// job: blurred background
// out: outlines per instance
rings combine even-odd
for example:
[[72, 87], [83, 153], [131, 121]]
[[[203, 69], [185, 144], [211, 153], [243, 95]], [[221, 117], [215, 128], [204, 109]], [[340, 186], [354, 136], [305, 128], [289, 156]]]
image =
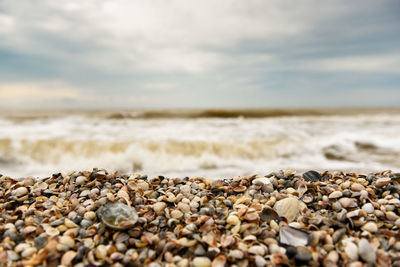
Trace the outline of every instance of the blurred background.
[[140, 172], [151, 175], [224, 177], [291, 169], [300, 171], [309, 169], [371, 172], [389, 169], [400, 172], [400, 5], [398, 1], [322, 1], [308, 0], [295, 3], [291, 1], [181, 1], [134, 1], [120, 0], [54, 1], [2, 0], [0, 4], [0, 174], [14, 176], [47, 176], [56, 172], [100, 168], [116, 171]]

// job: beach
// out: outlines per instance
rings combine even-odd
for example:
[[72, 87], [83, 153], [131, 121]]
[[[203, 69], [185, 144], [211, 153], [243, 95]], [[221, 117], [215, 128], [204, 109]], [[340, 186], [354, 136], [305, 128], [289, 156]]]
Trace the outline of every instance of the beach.
[[16, 179], [0, 176], [0, 235], [0, 262], [2, 266], [177, 266], [354, 266], [400, 266], [400, 207], [399, 192], [400, 174], [389, 171], [360, 174], [352, 172], [309, 171], [300, 173], [289, 171], [278, 171], [262, 175], [240, 176], [227, 179], [207, 179], [199, 177], [185, 177], [179, 178], [108, 172], [102, 169], [87, 171], [54, 174], [49, 177]]

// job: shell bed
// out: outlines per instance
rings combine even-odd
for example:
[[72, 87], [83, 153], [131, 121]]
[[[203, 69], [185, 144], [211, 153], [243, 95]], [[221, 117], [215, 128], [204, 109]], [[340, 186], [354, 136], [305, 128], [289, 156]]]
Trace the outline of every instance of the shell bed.
[[0, 266], [156, 266], [193, 266], [197, 267], [252, 266], [400, 266], [400, 199], [400, 174], [388, 171], [365, 175], [353, 173], [309, 171], [300, 175], [290, 171], [227, 179], [181, 178], [149, 177], [138, 174], [131, 175], [95, 170], [56, 175], [41, 179], [28, 178], [17, 180], [0, 175]]

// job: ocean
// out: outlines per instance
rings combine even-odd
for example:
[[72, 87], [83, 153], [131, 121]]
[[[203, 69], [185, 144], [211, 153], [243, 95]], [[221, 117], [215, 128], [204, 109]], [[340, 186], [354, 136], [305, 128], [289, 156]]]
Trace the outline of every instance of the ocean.
[[54, 173], [97, 168], [123, 172], [146, 174], [150, 176], [162, 175], [168, 177], [200, 176], [210, 178], [223, 178], [256, 174], [267, 174], [273, 171], [291, 170], [300, 172], [311, 169], [319, 171], [330, 170], [367, 173], [391, 169], [396, 172], [400, 172], [400, 109], [287, 109], [221, 110], [110, 110], [88, 111], [30, 111], [0, 112], [0, 174], [18, 178], [30, 176], [35, 177], [47, 177]]

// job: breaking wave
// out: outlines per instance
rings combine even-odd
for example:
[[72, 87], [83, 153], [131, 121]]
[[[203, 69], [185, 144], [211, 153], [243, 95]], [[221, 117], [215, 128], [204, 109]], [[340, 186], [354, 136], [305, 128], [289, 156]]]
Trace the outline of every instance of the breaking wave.
[[106, 118], [102, 114], [95, 116], [77, 114], [58, 116], [42, 116], [35, 119], [19, 120], [7, 117], [0, 118], [0, 173], [16, 177], [31, 176], [46, 176], [59, 172], [97, 168], [104, 168], [114, 171], [139, 172], [151, 175], [223, 177], [269, 172], [289, 168], [300, 171], [309, 169], [324, 170], [350, 170], [367, 172], [388, 169], [400, 171], [400, 116], [396, 114], [330, 116], [321, 115], [256, 118], [236, 117], [229, 113], [226, 117], [213, 118], [211, 113], [207, 113], [209, 117], [140, 119], [134, 120], [130, 118]]

